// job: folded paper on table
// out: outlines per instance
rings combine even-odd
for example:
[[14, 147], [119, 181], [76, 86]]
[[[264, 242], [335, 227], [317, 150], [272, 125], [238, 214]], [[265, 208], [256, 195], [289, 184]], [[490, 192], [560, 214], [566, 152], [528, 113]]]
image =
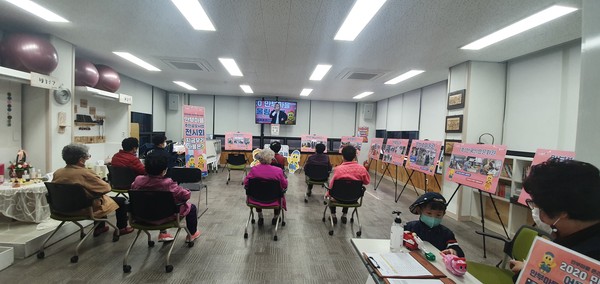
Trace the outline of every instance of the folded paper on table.
[[409, 253], [363, 253], [363, 255], [374, 269], [378, 276], [384, 278], [437, 278], [444, 277], [445, 275], [423, 258], [420, 254], [413, 252]]

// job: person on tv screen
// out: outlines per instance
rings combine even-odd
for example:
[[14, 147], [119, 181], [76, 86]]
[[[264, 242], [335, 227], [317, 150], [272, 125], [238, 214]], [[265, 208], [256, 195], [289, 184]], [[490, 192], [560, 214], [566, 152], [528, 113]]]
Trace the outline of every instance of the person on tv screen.
[[271, 111], [270, 116], [272, 125], [273, 124], [285, 124], [286, 120], [288, 119], [287, 114], [283, 111], [282, 111], [279, 103], [275, 103], [273, 111]]

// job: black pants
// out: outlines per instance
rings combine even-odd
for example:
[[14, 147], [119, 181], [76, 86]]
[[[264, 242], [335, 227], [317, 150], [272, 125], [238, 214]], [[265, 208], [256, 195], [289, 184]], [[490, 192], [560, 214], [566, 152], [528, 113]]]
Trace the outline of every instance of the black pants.
[[[118, 204], [119, 208], [115, 211], [117, 222], [116, 226], [120, 229], [127, 227], [128, 218], [127, 217], [128, 208], [128, 204], [125, 198], [121, 197], [110, 197]], [[101, 228], [105, 226], [105, 222], [101, 221], [102, 222], [98, 222], [99, 224], [97, 228]]]
[[185, 216], [186, 220], [186, 224], [187, 228], [192, 235], [196, 233], [197, 231], [197, 209], [195, 205], [191, 204], [190, 212]]
[[[274, 215], [279, 215], [280, 213], [280, 209], [274, 209]], [[260, 208], [256, 208], [256, 212], [262, 212], [262, 209]]]
[[[356, 200], [354, 201], [347, 202], [341, 201], [336, 201], [336, 203], [347, 204], [353, 204], [358, 202], [358, 200]], [[332, 214], [335, 214], [336, 212], [336, 207], [334, 206], [330, 206], [330, 210]], [[343, 207], [342, 209], [342, 213], [345, 214], [348, 212], [349, 207]]]

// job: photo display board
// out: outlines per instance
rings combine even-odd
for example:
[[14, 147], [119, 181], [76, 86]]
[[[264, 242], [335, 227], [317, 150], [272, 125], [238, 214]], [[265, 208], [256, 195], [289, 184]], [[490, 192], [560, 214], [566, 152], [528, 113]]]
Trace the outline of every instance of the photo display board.
[[353, 146], [359, 151], [361, 150], [363, 138], [361, 137], [346, 136], [342, 136], [341, 139], [341, 143], [339, 152], [341, 153], [343, 147], [350, 145]]
[[225, 135], [225, 150], [245, 150], [252, 151], [252, 133], [232, 132], [226, 132]]
[[435, 175], [435, 169], [441, 149], [442, 141], [436, 141], [413, 140], [408, 154], [409, 158], [407, 163], [406, 168], [422, 172], [428, 175]]
[[191, 168], [199, 168], [203, 171], [207, 170], [206, 158], [205, 135], [205, 122], [204, 118], [205, 112], [205, 108], [196, 106], [184, 105], [183, 110], [183, 117], [184, 143], [186, 151], [185, 158], [185, 166]]
[[[533, 160], [531, 166], [536, 166], [534, 165], [540, 164], [552, 158], [557, 158], [561, 160], [561, 161], [574, 159], [575, 155], [575, 152], [571, 151], [550, 150], [546, 149], [537, 149]], [[517, 202], [523, 205], [527, 205], [526, 200], [532, 197], [523, 189], [520, 194]], [[523, 180], [525, 180], [526, 176], [523, 176]], [[527, 171], [527, 176], [529, 173]]]
[[501, 145], [473, 144], [455, 143], [452, 154], [448, 163], [449, 167], [447, 175], [447, 179], [456, 183], [475, 188], [494, 194], [496, 191], [498, 182], [507, 150], [506, 146]]
[[[327, 137], [322, 135], [301, 135], [301, 152], [316, 152], [316, 145], [321, 143], [327, 146]], [[327, 152], [327, 148], [326, 146], [325, 153]]]
[[409, 140], [407, 139], [388, 139], [384, 147], [383, 162], [390, 163], [396, 165], [403, 166], [405, 158]]
[[380, 153], [382, 149], [384, 139], [382, 138], [372, 138], [368, 155], [368, 157], [372, 159], [379, 160], [380, 158]]

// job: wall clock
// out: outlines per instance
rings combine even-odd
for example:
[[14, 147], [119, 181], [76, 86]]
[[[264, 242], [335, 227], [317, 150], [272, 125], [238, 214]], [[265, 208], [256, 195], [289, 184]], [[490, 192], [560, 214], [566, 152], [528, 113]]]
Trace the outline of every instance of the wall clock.
[[60, 88], [62, 89], [56, 90], [54, 92], [54, 98], [56, 102], [62, 105], [67, 104], [71, 99], [71, 94], [70, 90]]

